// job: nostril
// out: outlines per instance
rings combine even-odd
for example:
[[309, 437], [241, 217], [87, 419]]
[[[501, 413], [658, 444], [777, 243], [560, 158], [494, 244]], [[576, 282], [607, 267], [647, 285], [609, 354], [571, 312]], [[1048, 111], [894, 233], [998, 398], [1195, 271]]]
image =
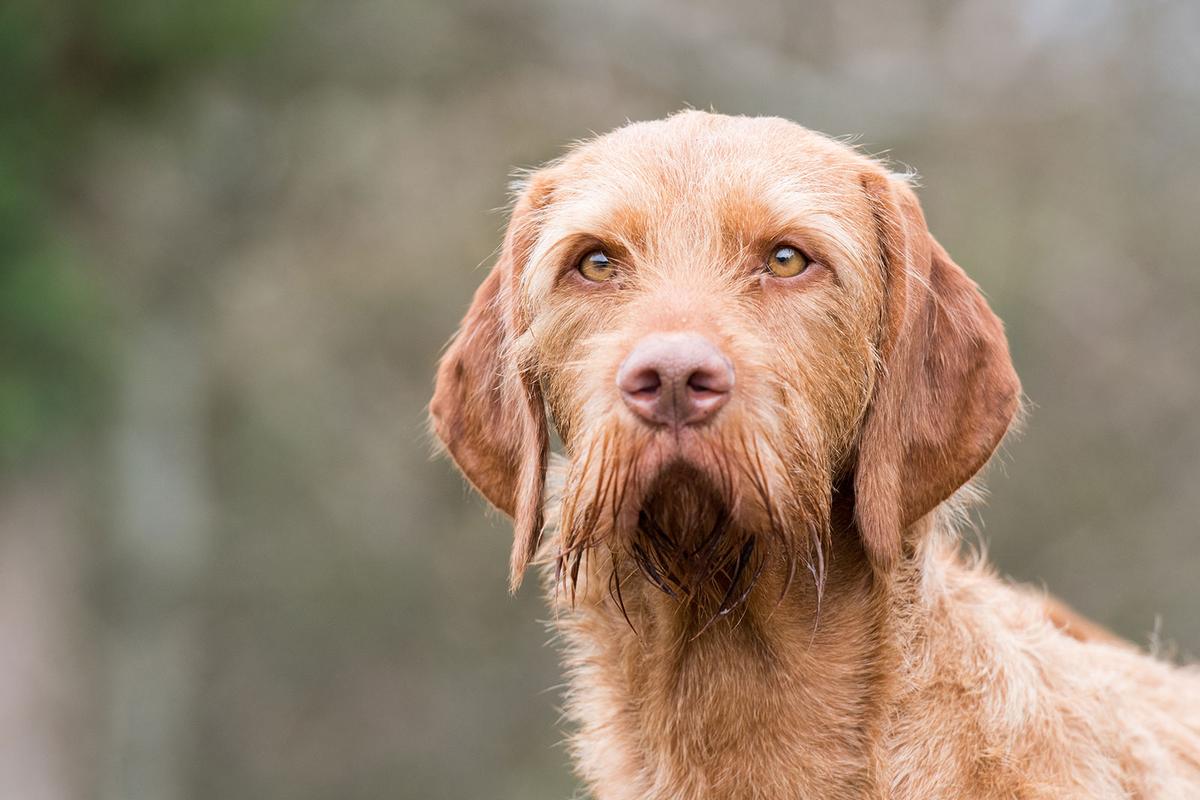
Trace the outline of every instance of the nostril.
[[729, 390], [721, 386], [719, 381], [713, 374], [701, 371], [699, 371], [689, 376], [687, 383], [688, 389], [697, 394], [723, 394]]
[[624, 393], [641, 398], [652, 398], [660, 392], [662, 385], [662, 378], [658, 371], [652, 368], [639, 369], [621, 377], [620, 387]]
[[688, 377], [686, 384], [690, 391], [701, 396], [711, 396], [728, 394], [732, 389], [732, 370], [727, 361], [719, 356], [714, 356], [691, 372]]

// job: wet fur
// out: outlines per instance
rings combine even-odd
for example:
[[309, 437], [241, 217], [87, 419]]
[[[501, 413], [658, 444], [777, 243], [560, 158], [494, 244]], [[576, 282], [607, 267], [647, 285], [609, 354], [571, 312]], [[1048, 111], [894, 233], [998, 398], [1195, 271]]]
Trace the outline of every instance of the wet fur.
[[[583, 144], [522, 182], [499, 261], [485, 281], [441, 365], [431, 412], [435, 431], [465, 475], [493, 505], [514, 518], [513, 587], [532, 560], [539, 560], [570, 679], [567, 701], [576, 770], [597, 800], [861, 798], [1187, 798], [1200, 796], [1200, 677], [1138, 652], [1039, 592], [1009, 584], [961, 553], [954, 520], [973, 480], [1017, 415], [1020, 393], [1002, 329], [978, 290], [929, 233], [912, 189], [874, 160], [789, 122], [687, 112], [659, 122], [635, 124]], [[711, 424], [673, 434], [638, 423], [621, 405], [612, 376], [637, 338], [657, 330], [700, 330], [736, 365], [736, 394]], [[758, 268], [771, 241], [801, 240], [819, 264], [791, 283], [772, 281]], [[582, 251], [600, 242], [613, 257], [620, 277], [610, 286], [586, 285], [571, 270]], [[561, 457], [548, 453], [551, 423], [565, 444]]]

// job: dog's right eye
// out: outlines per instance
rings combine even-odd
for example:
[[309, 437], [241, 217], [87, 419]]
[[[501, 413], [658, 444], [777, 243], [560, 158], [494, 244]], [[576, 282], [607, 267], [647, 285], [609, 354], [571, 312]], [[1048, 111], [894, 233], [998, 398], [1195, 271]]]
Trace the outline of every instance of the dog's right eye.
[[603, 282], [609, 280], [615, 273], [615, 268], [606, 254], [601, 249], [590, 252], [581, 259], [578, 265], [578, 270], [585, 279], [594, 282]]

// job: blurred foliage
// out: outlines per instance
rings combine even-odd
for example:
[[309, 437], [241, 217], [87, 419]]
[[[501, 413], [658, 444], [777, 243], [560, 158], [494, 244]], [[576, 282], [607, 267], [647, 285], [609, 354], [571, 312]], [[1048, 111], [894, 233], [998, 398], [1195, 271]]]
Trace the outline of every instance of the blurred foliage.
[[1156, 626], [1186, 654], [1200, 648], [1193, 577], [1200, 569], [1200, 420], [1197, 416], [1200, 253], [1200, 5], [1187, 0], [1134, 4], [1080, 0], [829, 1], [557, 0], [209, 0], [10, 0], [0, 4], [0, 475], [0, 639], [6, 647], [0, 697], [0, 796], [74, 798], [563, 798], [574, 790], [556, 721], [560, 676], [534, 580], [514, 599], [504, 593], [509, 529], [486, 511], [445, 461], [431, 461], [425, 418], [434, 365], [500, 242], [508, 174], [558, 156], [565, 142], [689, 105], [732, 113], [783, 115], [916, 168], [929, 225], [1003, 317], [1033, 413], [991, 476], [984, 534], [1000, 571], [1045, 584], [1073, 605], [1139, 642]]
[[7, 247], [0, 256], [6, 260], [0, 265], [0, 425], [0, 466], [13, 467], [49, 441], [67, 442], [81, 425], [97, 421], [101, 394], [107, 389], [105, 365], [108, 353], [101, 338], [107, 333], [98, 290], [88, 282], [76, 260], [53, 251], [53, 243], [34, 240], [22, 248]]
[[0, 6], [0, 469], [11, 469], [49, 443], [64, 442], [100, 420], [110, 388], [113, 324], [121, 299], [108, 295], [87, 252], [65, 238], [56, 219], [69, 211], [77, 188], [77, 169], [87, 156], [90, 133], [110, 115], [137, 113], [153, 107], [155, 99], [186, 82], [188, 76], [252, 48], [269, 29], [280, 5], [278, 0], [222, 0], [200, 3], [187, 0], [101, 0], [10, 0]]

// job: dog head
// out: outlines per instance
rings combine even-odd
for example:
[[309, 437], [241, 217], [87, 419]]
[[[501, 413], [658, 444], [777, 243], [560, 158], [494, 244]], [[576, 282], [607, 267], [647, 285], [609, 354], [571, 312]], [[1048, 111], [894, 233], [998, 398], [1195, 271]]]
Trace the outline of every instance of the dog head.
[[581, 145], [528, 178], [520, 191], [500, 255], [440, 364], [431, 412], [434, 430], [464, 474], [491, 503], [515, 519], [511, 576], [514, 589], [537, 547], [543, 522], [549, 418], [560, 434], [569, 464], [559, 517], [561, 562], [572, 575], [586, 552], [603, 544], [666, 592], [688, 595], [715, 587], [726, 607], [754, 582], [746, 577], [775, 557], [793, 570], [799, 558], [818, 574], [836, 486], [848, 496], [864, 551], [875, 569], [887, 571], [902, 556], [905, 531], [970, 479], [993, 453], [1017, 410], [1019, 389], [1001, 326], [975, 286], [930, 235], [913, 191], [877, 163], [846, 146], [786, 121], [685, 112], [657, 122], [633, 124]]

